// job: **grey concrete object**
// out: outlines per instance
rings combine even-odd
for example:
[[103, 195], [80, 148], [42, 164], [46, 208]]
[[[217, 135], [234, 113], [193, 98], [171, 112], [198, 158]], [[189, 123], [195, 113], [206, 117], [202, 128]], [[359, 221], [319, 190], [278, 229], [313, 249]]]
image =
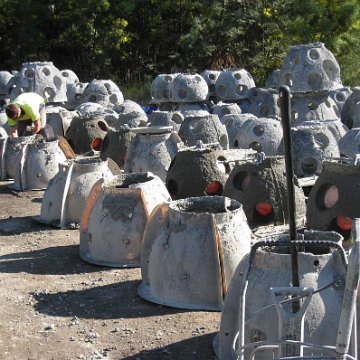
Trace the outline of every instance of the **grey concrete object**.
[[254, 87], [249, 90], [247, 98], [249, 102], [249, 106], [248, 107], [247, 112], [252, 114], [260, 118], [267, 117], [280, 117], [279, 95], [277, 91], [273, 89], [266, 89]]
[[170, 99], [171, 85], [174, 79], [178, 74], [176, 73], [174, 74], [160, 74], [156, 76], [152, 82], [151, 89], [151, 94], [152, 100], [153, 102], [162, 103], [167, 103], [172, 101]]
[[178, 133], [183, 142], [188, 146], [196, 146], [197, 141], [201, 140], [205, 144], [209, 144], [217, 142], [225, 149], [228, 149], [229, 145], [227, 132], [225, 126], [221, 122], [217, 115], [210, 114], [205, 116], [189, 116], [185, 118], [180, 127]]
[[215, 87], [216, 81], [221, 72], [222, 71], [214, 70], [205, 70], [200, 74], [205, 80], [208, 86], [209, 90], [209, 97], [212, 98], [216, 98], [216, 92]]
[[151, 173], [141, 173], [137, 174], [123, 174], [109, 180], [100, 180], [92, 187], [83, 211], [80, 224], [80, 257], [84, 260], [94, 264], [115, 267], [140, 267], [141, 248], [146, 224], [152, 210], [158, 205], [171, 200], [163, 182], [156, 176]]
[[109, 109], [98, 103], [92, 102], [84, 102], [80, 104], [74, 109], [82, 116], [89, 115], [96, 113], [96, 114], [100, 113], [106, 115], [104, 114], [108, 114], [116, 116], [116, 112], [112, 109]]
[[27, 136], [23, 137], [16, 137], [18, 138], [10, 137], [0, 137], [0, 167], [1, 173], [0, 180], [10, 179], [14, 179], [16, 175], [16, 164], [24, 146], [33, 142], [34, 136]]
[[174, 131], [178, 131], [184, 119], [184, 117], [182, 113], [178, 111], [153, 111], [149, 116], [149, 126], [172, 126], [174, 130]]
[[7, 138], [9, 136], [8, 133], [5, 128], [1, 125], [0, 126], [0, 138]]
[[127, 149], [132, 140], [135, 136], [135, 133], [131, 131], [130, 127], [123, 127], [116, 130], [111, 128], [109, 128], [101, 144], [100, 151], [100, 155], [101, 159], [105, 160], [109, 157], [118, 165], [120, 169], [124, 169], [125, 158]]
[[291, 116], [292, 124], [294, 124], [306, 121], [316, 121], [339, 120], [341, 117], [339, 110], [335, 102], [329, 94], [329, 92], [314, 92], [312, 93], [303, 94], [301, 93], [296, 93], [292, 94], [291, 103]]
[[14, 75], [7, 71], [0, 71], [0, 96], [3, 95], [8, 95], [8, 88], [7, 86], [10, 80], [13, 76]]
[[91, 189], [95, 182], [102, 178], [106, 179], [114, 177], [108, 166], [108, 162], [95, 157], [89, 158], [84, 157], [73, 160], [67, 160], [59, 165], [59, 170], [52, 180], [50, 180], [43, 196], [40, 216], [33, 218], [39, 222], [62, 228], [78, 228], [84, 206]]
[[7, 122], [8, 119], [6, 115], [5, 111], [1, 111], [0, 114], [0, 126], [5, 130], [8, 135], [10, 135], [11, 129], [10, 125]]
[[222, 117], [226, 115], [234, 115], [241, 114], [241, 110], [239, 106], [235, 103], [224, 103], [220, 101], [212, 107], [211, 112], [211, 113], [219, 116], [220, 120], [222, 120]]
[[355, 159], [360, 153], [360, 128], [350, 128], [339, 141], [339, 147], [340, 155], [351, 159]]
[[327, 121], [325, 122], [307, 121], [291, 128], [292, 137], [293, 155], [293, 165], [295, 174], [300, 178], [320, 174], [323, 168], [322, 164], [325, 159], [333, 157], [336, 158], [340, 156], [339, 141], [345, 134], [347, 130], [343, 124], [339, 121]]
[[68, 129], [65, 135], [65, 138], [68, 142], [76, 154], [81, 155], [86, 153], [91, 150], [91, 145], [92, 141], [96, 138], [103, 140], [107, 132], [108, 125], [105, 119], [104, 115], [98, 114], [90, 114], [82, 116], [75, 116], [72, 120]]
[[132, 139], [127, 149], [124, 164], [124, 171], [127, 173], [132, 173], [151, 172], [159, 177], [164, 183], [170, 165], [178, 150], [178, 144], [182, 143], [177, 133], [168, 128], [159, 127], [159, 128], [151, 127], [153, 128], [144, 128], [141, 132], [136, 134]]
[[51, 126], [53, 130], [55, 135], [64, 136], [68, 129], [72, 120], [76, 115], [76, 113], [68, 110], [64, 107], [60, 106], [53, 106], [49, 105], [51, 106], [46, 106], [46, 123]]
[[201, 102], [207, 100], [209, 92], [208, 86], [205, 80], [201, 75], [197, 74], [189, 74], [185, 73], [183, 74], [179, 74], [175, 77], [171, 83], [170, 94], [170, 98], [171, 102], [180, 103], [186, 103]]
[[224, 197], [217, 196], [211, 197], [189, 198], [172, 202], [158, 206], [152, 213], [145, 230], [141, 259], [142, 282], [137, 292], [140, 296], [152, 302], [177, 308], [190, 309], [198, 309], [220, 311], [222, 307], [229, 282], [238, 263], [250, 251], [251, 232], [247, 224], [241, 205], [235, 201]]
[[67, 99], [66, 90], [66, 81], [60, 70], [55, 67], [52, 62], [28, 62], [22, 64], [22, 67], [18, 73], [13, 77], [13, 81], [11, 85], [10, 99], [13, 100], [22, 93], [27, 92], [34, 92], [44, 97], [49, 102], [65, 102]]
[[31, 142], [24, 143], [19, 154], [16, 159], [14, 177], [14, 183], [8, 186], [18, 191], [37, 190], [45, 190], [49, 182], [57, 173], [59, 168], [59, 164], [67, 160], [64, 154], [58, 146], [58, 140], [46, 141], [38, 141], [36, 137], [31, 137]]
[[95, 79], [88, 83], [88, 84], [84, 90], [81, 97], [82, 102], [91, 102], [98, 103], [106, 107], [111, 108], [116, 105], [123, 103], [124, 99], [123, 95], [118, 86], [111, 80], [101, 80]]
[[89, 83], [77, 82], [75, 83], [68, 83], [66, 87], [67, 100], [64, 104], [69, 110], [73, 110], [83, 103], [82, 95], [84, 91], [88, 84]]
[[[252, 162], [238, 164], [231, 171], [224, 187], [223, 195], [232, 198], [236, 200], [242, 204], [250, 226], [254, 228], [258, 226], [263, 226], [271, 224], [280, 225], [288, 222], [288, 212], [287, 189], [285, 165], [285, 159], [281, 156], [276, 156], [272, 157], [267, 157], [264, 161], [256, 163]], [[294, 189], [294, 193], [296, 208], [296, 222], [298, 226], [303, 226], [305, 222], [305, 213], [306, 211], [305, 198], [302, 188], [295, 182]], [[268, 211], [262, 211], [263, 204], [268, 207]]]
[[247, 149], [251, 148], [259, 152], [264, 152], [268, 156], [274, 156], [282, 153], [281, 143], [282, 145], [283, 132], [280, 120], [269, 118], [254, 118], [246, 121], [240, 128], [235, 138], [233, 145], [234, 148], [240, 148]]
[[191, 116], [205, 116], [210, 115], [211, 111], [209, 107], [206, 103], [202, 102], [197, 102], [199, 103], [181, 103], [175, 104], [177, 105], [173, 107], [173, 111], [180, 112], [184, 117]]
[[148, 119], [147, 115], [143, 112], [143, 113], [135, 111], [124, 113], [118, 115], [119, 119], [117, 123], [112, 126], [116, 129], [125, 125], [129, 126], [130, 128], [143, 127], [147, 126], [148, 124]]
[[354, 128], [360, 127], [360, 87], [354, 87], [353, 90], [352, 94], [346, 100], [342, 110], [341, 117], [341, 121], [350, 129], [354, 127], [356, 127]]
[[233, 115], [226, 115], [221, 118], [221, 122], [225, 125], [228, 135], [229, 143], [229, 148], [232, 149], [236, 147], [235, 145], [239, 145], [236, 141], [236, 137], [242, 125], [248, 120], [252, 119], [256, 119], [256, 116], [252, 114], [246, 113], [241, 113], [243, 114]]
[[255, 87], [255, 83], [251, 75], [247, 70], [238, 68], [240, 69], [231, 69], [223, 70], [217, 78], [215, 86], [216, 94], [219, 99], [223, 101], [234, 101], [246, 98], [248, 89]]
[[[271, 247], [266, 248], [258, 249], [251, 260], [251, 269], [249, 265], [249, 257], [244, 258], [239, 264], [232, 278], [225, 301], [222, 313], [217, 353], [219, 360], [235, 359], [235, 353], [233, 349], [237, 349], [239, 343], [236, 339], [239, 333], [239, 327], [241, 323], [241, 312], [244, 311], [245, 318], [244, 331], [244, 343], [249, 344], [259, 341], [275, 341], [279, 339], [278, 332], [279, 322], [270, 288], [292, 286], [290, 254], [282, 247]], [[328, 246], [322, 246], [321, 242], [332, 241], [339, 244], [343, 238], [335, 232], [305, 231], [304, 236], [304, 242], [316, 241], [320, 246], [307, 246], [304, 251], [298, 253], [300, 287], [313, 289], [313, 291], [322, 290], [313, 295], [306, 312], [304, 326], [304, 341], [308, 343], [335, 346], [340, 315], [345, 288], [344, 279], [346, 275], [346, 262], [339, 251], [334, 251]], [[259, 351], [254, 358], [258, 360], [272, 359], [274, 350]], [[282, 241], [290, 239], [288, 235], [281, 234], [264, 239], [274, 241]], [[312, 349], [303, 353], [312, 359], [317, 358], [321, 355], [318, 351]], [[248, 284], [246, 291], [243, 290], [244, 277], [249, 268]], [[250, 359], [250, 352], [246, 350], [244, 359]]]
[[146, 115], [145, 111], [142, 108], [139, 104], [134, 101], [127, 99], [123, 101], [123, 103], [115, 105], [113, 108], [113, 110], [117, 112], [118, 114], [122, 114], [136, 112], [142, 115]]
[[65, 70], [61, 70], [61, 73], [63, 77], [64, 77], [66, 81], [66, 85], [79, 83], [79, 79], [75, 72], [73, 70], [67, 69], [63, 69]]
[[280, 69], [276, 69], [272, 71], [267, 79], [266, 84], [266, 88], [271, 89], [276, 89], [276, 91], [279, 87], [280, 78], [280, 74], [281, 70]]
[[306, 217], [307, 217], [307, 227], [320, 230], [333, 230], [342, 234], [345, 239], [349, 239], [351, 226], [347, 230], [340, 224], [344, 217], [348, 219], [351, 225], [351, 219], [360, 217], [360, 207], [357, 195], [360, 190], [359, 186], [360, 182], [360, 167], [350, 164], [326, 161], [323, 165], [323, 171], [317, 179], [309, 194]]
[[[208, 195], [222, 195], [225, 184], [231, 170], [230, 160], [234, 160], [234, 154], [227, 150], [222, 149], [218, 143], [209, 145], [199, 143], [197, 146], [188, 148], [180, 148], [172, 162], [166, 176], [166, 185], [173, 200], [182, 199], [189, 197], [198, 197]], [[236, 156], [236, 161], [242, 161], [254, 159], [252, 150], [238, 150]], [[191, 176], [186, 175], [191, 173]]]
[[329, 92], [330, 97], [333, 99], [337, 106], [338, 110], [342, 118], [342, 112], [346, 101], [352, 93], [353, 92], [351, 88], [349, 87], [342, 87], [342, 88], [330, 91]]
[[307, 92], [329, 91], [338, 89], [343, 87], [340, 76], [340, 67], [334, 55], [327, 49], [323, 43], [312, 43], [308, 44], [291, 46], [289, 51], [282, 65], [281, 69], [279, 85], [284, 85], [289, 86], [292, 93], [296, 92], [309, 93]]

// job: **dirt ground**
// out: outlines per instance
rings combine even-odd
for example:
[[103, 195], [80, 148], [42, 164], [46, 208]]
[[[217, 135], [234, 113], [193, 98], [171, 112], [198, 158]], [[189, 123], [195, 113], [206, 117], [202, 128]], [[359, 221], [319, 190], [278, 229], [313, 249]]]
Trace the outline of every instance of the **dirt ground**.
[[0, 359], [11, 360], [63, 359], [125, 359], [130, 360], [153, 359], [216, 359], [212, 347], [212, 340], [219, 329], [220, 313], [216, 312], [194, 311], [181, 310], [157, 305], [144, 300], [137, 295], [137, 288], [141, 281], [141, 269], [118, 269], [95, 266], [82, 261], [79, 256], [79, 230], [62, 230], [39, 224], [31, 218], [40, 214], [43, 191], [16, 192], [8, 188], [9, 182], [0, 182], [0, 331], [2, 335], [0, 339]]

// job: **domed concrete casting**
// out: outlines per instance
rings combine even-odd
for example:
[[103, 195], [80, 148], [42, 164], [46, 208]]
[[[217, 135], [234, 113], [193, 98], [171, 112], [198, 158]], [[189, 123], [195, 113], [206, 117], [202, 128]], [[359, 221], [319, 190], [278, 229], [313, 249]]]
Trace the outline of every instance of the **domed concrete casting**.
[[219, 75], [216, 81], [215, 88], [217, 97], [223, 101], [234, 101], [246, 98], [249, 89], [255, 87], [255, 83], [252, 77], [249, 72], [244, 69], [228, 69], [222, 71]]
[[[288, 209], [286, 180], [285, 173], [285, 161], [283, 157], [277, 156], [266, 158], [263, 162], [257, 163], [246, 163], [236, 165], [231, 172], [224, 188], [224, 196], [232, 198], [238, 201], [243, 205], [246, 216], [251, 227], [263, 226], [270, 224], [280, 225], [288, 222], [287, 213]], [[303, 226], [305, 221], [305, 197], [301, 187], [296, 183], [294, 189], [295, 201], [297, 210], [296, 215], [296, 221], [299, 226]]]
[[281, 68], [279, 86], [286, 85], [290, 87], [291, 92], [301, 92], [303, 93], [335, 90], [343, 87], [340, 77], [340, 67], [334, 55], [327, 49], [323, 43], [311, 43], [304, 45], [291, 46], [288, 54], [285, 59]]
[[66, 88], [66, 80], [61, 73], [61, 71], [54, 66], [52, 62], [30, 62], [21, 64], [23, 65], [19, 72], [14, 76], [12, 85], [10, 90], [11, 92], [11, 101], [24, 92], [34, 92], [44, 97], [49, 102], [63, 102], [67, 101]]
[[[222, 195], [225, 184], [231, 170], [231, 164], [243, 161], [255, 161], [254, 150], [224, 150], [218, 145], [206, 145], [199, 142], [198, 146], [189, 148], [180, 148], [173, 160], [167, 173], [166, 181], [166, 185], [173, 200], [182, 199], [189, 197], [196, 197], [208, 195]], [[188, 177], [186, 174], [192, 174]]]
[[306, 215], [307, 219], [307, 226], [312, 229], [337, 231], [343, 235], [345, 239], [349, 239], [352, 223], [352, 218], [360, 218], [360, 205], [357, 198], [360, 188], [360, 170], [359, 166], [348, 164], [325, 161], [323, 171], [319, 176], [310, 192], [308, 202]]
[[228, 149], [229, 146], [227, 133], [226, 128], [220, 121], [219, 116], [210, 114], [203, 116], [189, 116], [185, 118], [181, 125], [178, 133], [183, 142], [188, 146], [195, 146], [199, 140], [204, 144], [219, 143], [224, 149]]

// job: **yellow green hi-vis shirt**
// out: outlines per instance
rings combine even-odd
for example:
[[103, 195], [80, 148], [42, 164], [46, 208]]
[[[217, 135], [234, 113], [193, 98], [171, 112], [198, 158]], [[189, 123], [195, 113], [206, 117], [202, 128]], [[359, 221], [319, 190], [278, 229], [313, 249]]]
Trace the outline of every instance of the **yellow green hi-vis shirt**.
[[11, 102], [12, 104], [16, 104], [20, 106], [24, 113], [24, 114], [15, 120], [8, 117], [8, 124], [12, 127], [16, 126], [16, 121], [21, 120], [30, 120], [35, 121], [40, 118], [40, 112], [39, 114], [40, 105], [45, 104], [45, 99], [41, 96], [36, 93], [31, 92], [27, 93], [22, 93]]

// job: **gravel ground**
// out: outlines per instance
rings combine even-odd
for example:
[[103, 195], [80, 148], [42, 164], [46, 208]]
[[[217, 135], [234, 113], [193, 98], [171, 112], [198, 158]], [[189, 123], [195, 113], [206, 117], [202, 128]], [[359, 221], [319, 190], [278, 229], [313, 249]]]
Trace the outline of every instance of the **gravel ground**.
[[214, 312], [181, 310], [157, 305], [144, 300], [137, 295], [137, 289], [141, 281], [141, 269], [116, 269], [97, 266], [85, 263], [79, 258], [79, 230], [62, 230], [43, 225], [34, 221], [32, 217], [40, 214], [43, 191], [16, 192], [8, 188], [9, 182], [0, 182], [0, 331], [2, 335], [0, 339], [0, 359], [32, 359], [125, 359], [129, 360], [152, 359], [216, 359], [212, 346], [213, 339], [219, 329], [220, 313]]

